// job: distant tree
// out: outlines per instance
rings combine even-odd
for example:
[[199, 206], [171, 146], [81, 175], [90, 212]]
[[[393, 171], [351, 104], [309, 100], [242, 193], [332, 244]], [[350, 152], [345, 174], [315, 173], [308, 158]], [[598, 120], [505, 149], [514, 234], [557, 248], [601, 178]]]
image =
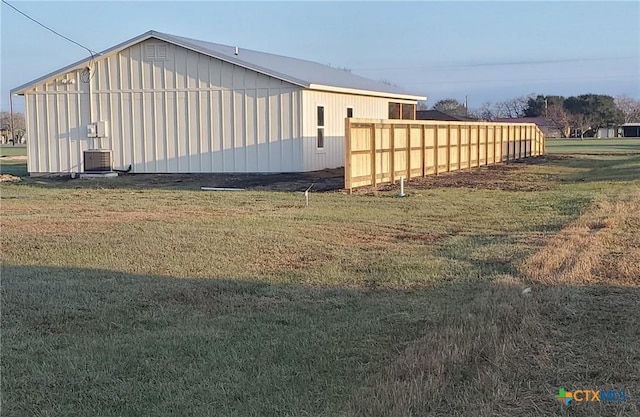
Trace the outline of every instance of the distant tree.
[[569, 122], [576, 135], [580, 135], [580, 138], [584, 138], [585, 134], [593, 129], [592, 124], [587, 115], [582, 113], [569, 113]]
[[428, 106], [426, 101], [418, 101], [417, 106], [417, 110], [428, 110]]
[[478, 120], [487, 121], [492, 121], [495, 117], [495, 110], [493, 104], [488, 101], [483, 103], [481, 107], [470, 111], [469, 115], [473, 118]]
[[[12, 118], [10, 112], [2, 111], [0, 113], [0, 129], [6, 130], [15, 134], [16, 139], [20, 139], [24, 135], [25, 131], [26, 125], [24, 114], [16, 112], [14, 112]], [[13, 139], [8, 137], [7, 139]]]
[[548, 116], [548, 110], [550, 106], [556, 106], [556, 107], [564, 105], [565, 98], [561, 96], [550, 96], [538, 95], [535, 97], [529, 97], [524, 113], [524, 117], [544, 117]]
[[525, 96], [521, 96], [500, 102], [498, 102], [494, 105], [494, 109], [496, 117], [509, 118], [517, 118], [525, 116], [525, 111], [528, 107], [529, 99], [533, 98], [533, 94]]
[[628, 96], [622, 95], [624, 96], [619, 96], [614, 99], [616, 105], [622, 112], [624, 116], [624, 123], [636, 123], [640, 122], [640, 100], [635, 99]]
[[450, 98], [440, 100], [433, 105], [432, 109], [445, 113], [451, 116], [459, 116], [466, 117], [468, 113], [466, 108], [464, 104], [455, 99]]
[[564, 101], [564, 107], [572, 116], [572, 127], [580, 131], [582, 138], [587, 131], [592, 130], [594, 131], [602, 127], [615, 126], [624, 123], [624, 114], [616, 105], [613, 97], [606, 95], [587, 94], [568, 98]]
[[550, 123], [554, 127], [560, 130], [564, 138], [569, 137], [571, 130], [572, 122], [570, 114], [566, 111], [562, 105], [557, 103], [550, 104], [552, 105], [547, 105], [546, 112], [546, 118]]

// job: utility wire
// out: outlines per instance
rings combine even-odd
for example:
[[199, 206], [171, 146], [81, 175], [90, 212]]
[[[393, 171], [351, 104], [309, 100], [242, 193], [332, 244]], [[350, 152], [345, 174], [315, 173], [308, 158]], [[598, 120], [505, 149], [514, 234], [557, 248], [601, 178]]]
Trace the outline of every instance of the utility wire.
[[577, 77], [565, 78], [542, 78], [506, 79], [458, 80], [421, 81], [411, 82], [403, 82], [402, 85], [442, 84], [453, 84], [486, 83], [510, 83], [515, 82], [519, 83], [532, 82], [551, 82], [574, 81], [582, 82], [586, 81], [601, 80], [628, 79], [634, 79], [632, 75], [610, 75], [608, 76], [596, 76], [576, 78]]
[[86, 50], [90, 53], [92, 60], [96, 54], [98, 53], [85, 46], [63, 35], [51, 28], [47, 26], [35, 19], [31, 17], [11, 4], [5, 0], [1, 0], [2, 2], [22, 15], [32, 21], [46, 29], [60, 37], [76, 45], [81, 47]]
[[625, 60], [638, 59], [638, 57], [613, 57], [609, 58], [585, 58], [565, 59], [533, 60], [518, 61], [465, 63], [438, 64], [419, 66], [387, 67], [371, 68], [350, 68], [354, 71], [367, 71], [390, 70], [421, 70], [426, 69], [449, 68], [485, 67], [486, 66], [511, 66], [524, 65], [547, 64], [586, 62], [606, 61], [619, 60]]

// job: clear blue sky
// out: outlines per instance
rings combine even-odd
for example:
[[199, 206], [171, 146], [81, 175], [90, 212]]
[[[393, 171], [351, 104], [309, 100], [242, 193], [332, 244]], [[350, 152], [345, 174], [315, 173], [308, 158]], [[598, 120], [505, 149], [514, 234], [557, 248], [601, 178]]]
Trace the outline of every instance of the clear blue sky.
[[[431, 2], [159, 2], [155, 1], [67, 2], [7, 1], [43, 23], [98, 52], [152, 29], [178, 35], [305, 59], [352, 69], [354, 73], [374, 79], [392, 82], [409, 91], [428, 96], [430, 106], [439, 99], [451, 97], [461, 100], [467, 95], [471, 109], [487, 101], [498, 101], [529, 93], [568, 95], [592, 93], [640, 97], [640, 2], [515, 1], [503, 2]], [[9, 109], [9, 90], [85, 57], [86, 51], [54, 35], [1, 4], [1, 108]], [[13, 105], [20, 111], [23, 107], [23, 98], [16, 98]]]

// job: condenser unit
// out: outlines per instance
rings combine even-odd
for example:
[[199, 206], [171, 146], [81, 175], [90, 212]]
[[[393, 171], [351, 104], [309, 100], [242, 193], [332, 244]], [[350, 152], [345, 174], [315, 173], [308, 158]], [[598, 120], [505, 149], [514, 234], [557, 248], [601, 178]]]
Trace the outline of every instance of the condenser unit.
[[111, 150], [93, 149], [95, 150], [90, 150], [84, 151], [84, 172], [112, 172], [112, 154]]

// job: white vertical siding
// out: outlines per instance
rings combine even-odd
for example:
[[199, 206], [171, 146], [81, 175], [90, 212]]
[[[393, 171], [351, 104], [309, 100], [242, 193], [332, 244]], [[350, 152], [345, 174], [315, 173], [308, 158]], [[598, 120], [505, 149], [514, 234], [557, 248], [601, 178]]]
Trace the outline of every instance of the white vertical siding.
[[[79, 71], [70, 72], [25, 93], [29, 148], [28, 172], [83, 172], [83, 151], [98, 146], [112, 150], [114, 169], [126, 169], [130, 164], [134, 173], [170, 172], [177, 173], [202, 172], [297, 172], [344, 166], [344, 121], [348, 107], [353, 108], [353, 117], [387, 119], [389, 101], [413, 103], [408, 101], [347, 94], [304, 90], [297, 86], [163, 41], [150, 39], [96, 61], [90, 83], [83, 83]], [[96, 142], [86, 137], [86, 124], [104, 120], [108, 126], [108, 138]], [[321, 150], [316, 147], [317, 121], [317, 106], [325, 107], [325, 146]], [[166, 57], [148, 57], [147, 51], [158, 51], [159, 47], [166, 48]], [[73, 79], [75, 83], [63, 83], [62, 79]]]
[[[305, 90], [302, 94], [302, 113], [303, 135], [302, 147], [304, 172], [329, 168], [335, 168], [344, 166], [344, 130], [348, 107], [353, 108], [353, 118], [388, 119], [389, 102], [408, 103], [415, 104], [415, 101], [401, 100], [349, 94]], [[317, 106], [324, 106], [324, 149], [317, 148]]]
[[29, 172], [77, 172], [81, 170], [81, 157], [82, 151], [91, 148], [91, 143], [86, 136], [85, 126], [90, 122], [88, 92], [87, 85], [82, 83], [79, 71], [72, 71], [38, 86], [25, 94], [25, 110], [27, 123], [28, 151], [28, 166]]
[[[93, 141], [86, 137], [86, 124], [97, 121], [107, 121], [109, 136], [97, 145], [113, 150], [114, 169], [125, 169], [132, 164], [132, 172], [295, 172], [303, 170], [299, 108], [302, 91], [300, 87], [161, 41], [150, 39], [97, 61], [90, 84], [82, 83], [79, 71], [67, 75], [75, 78], [75, 84], [61, 84], [60, 79], [53, 80], [25, 94], [29, 141], [29, 172], [83, 172], [82, 152], [93, 147]], [[162, 59], [148, 59], [147, 48], [167, 47], [167, 57]]]

